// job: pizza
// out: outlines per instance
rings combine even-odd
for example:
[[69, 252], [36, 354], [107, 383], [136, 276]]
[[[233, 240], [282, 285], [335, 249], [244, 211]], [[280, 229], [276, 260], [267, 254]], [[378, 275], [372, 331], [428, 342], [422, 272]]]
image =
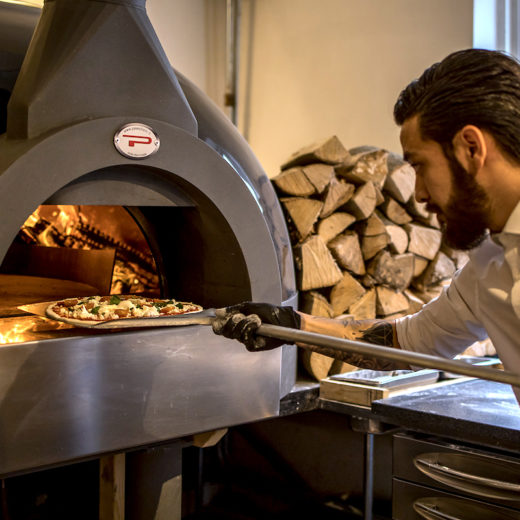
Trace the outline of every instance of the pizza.
[[102, 322], [127, 318], [150, 318], [164, 316], [171, 316], [203, 311], [202, 306], [191, 303], [177, 301], [173, 299], [163, 299], [151, 298], [135, 295], [111, 295], [109, 296], [96, 296], [69, 298], [55, 302], [48, 306], [45, 314], [50, 318], [71, 323], [94, 325], [97, 322]]

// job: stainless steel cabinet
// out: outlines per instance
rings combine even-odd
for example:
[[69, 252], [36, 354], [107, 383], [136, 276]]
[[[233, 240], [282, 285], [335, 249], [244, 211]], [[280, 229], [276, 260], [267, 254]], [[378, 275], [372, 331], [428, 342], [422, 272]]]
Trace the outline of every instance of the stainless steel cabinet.
[[487, 519], [513, 519], [520, 520], [520, 454], [506, 453], [455, 444], [439, 439], [404, 433], [394, 435], [393, 460], [393, 520], [440, 519], [460, 520]]

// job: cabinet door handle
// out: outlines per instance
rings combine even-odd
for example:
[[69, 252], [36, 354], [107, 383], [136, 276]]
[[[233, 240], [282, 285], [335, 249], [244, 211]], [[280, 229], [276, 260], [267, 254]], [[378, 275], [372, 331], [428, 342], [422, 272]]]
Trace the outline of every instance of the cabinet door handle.
[[414, 511], [422, 518], [429, 520], [466, 520], [469, 518], [475, 518], [479, 520], [495, 520], [499, 518], [502, 520], [520, 520], [520, 513], [499, 508], [493, 506], [470, 501], [466, 499], [439, 497], [423, 497], [414, 501], [413, 506]]
[[427, 453], [416, 456], [413, 460], [414, 465], [422, 472], [434, 480], [450, 487], [480, 496], [490, 498], [520, 501], [520, 472], [502, 461], [490, 460], [474, 455], [455, 453], [440, 452], [438, 453]]

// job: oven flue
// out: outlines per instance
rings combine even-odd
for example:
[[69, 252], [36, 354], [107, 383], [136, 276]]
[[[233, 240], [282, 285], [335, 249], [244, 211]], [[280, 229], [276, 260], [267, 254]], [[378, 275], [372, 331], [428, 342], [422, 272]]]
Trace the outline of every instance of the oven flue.
[[165, 121], [193, 135], [197, 135], [197, 123], [192, 112], [146, 14], [144, 0], [46, 0], [30, 46], [17, 80], [16, 87], [10, 100], [7, 122], [7, 135], [9, 139], [31, 139], [58, 128], [83, 121], [123, 115], [137, 121], [143, 117]]

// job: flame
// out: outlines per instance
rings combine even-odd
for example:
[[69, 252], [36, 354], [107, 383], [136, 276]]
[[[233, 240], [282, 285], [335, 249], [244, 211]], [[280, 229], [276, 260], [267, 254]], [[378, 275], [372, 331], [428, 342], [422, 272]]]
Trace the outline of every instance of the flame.
[[[52, 222], [52, 225], [43, 230], [39, 230], [38, 235], [38, 244], [49, 247], [56, 246], [53, 236], [53, 228], [63, 235], [73, 235], [76, 227], [81, 218], [79, 209], [74, 206], [60, 205], [49, 205], [47, 206], [39, 206], [26, 220], [23, 227], [27, 229], [32, 228], [34, 230], [42, 219], [48, 222]], [[89, 247], [83, 247], [86, 249]]]
[[43, 0], [0, 0], [1, 2], [28, 6], [35, 7], [43, 7]]
[[59, 205], [55, 207], [57, 208], [52, 214], [54, 218], [54, 223], [56, 227], [62, 234], [67, 235], [71, 234], [76, 226], [76, 222], [79, 222], [81, 217], [80, 216], [79, 211], [75, 206], [71, 206]]
[[0, 344], [20, 343], [26, 340], [24, 333], [30, 329], [33, 325], [32, 321], [30, 324], [24, 323], [15, 323], [12, 329], [8, 331], [4, 332], [0, 332]]
[[19, 343], [35, 340], [44, 339], [52, 337], [55, 331], [65, 329], [70, 329], [74, 327], [65, 323], [47, 319], [41, 316], [33, 316], [7, 318], [0, 320], [0, 345]]

